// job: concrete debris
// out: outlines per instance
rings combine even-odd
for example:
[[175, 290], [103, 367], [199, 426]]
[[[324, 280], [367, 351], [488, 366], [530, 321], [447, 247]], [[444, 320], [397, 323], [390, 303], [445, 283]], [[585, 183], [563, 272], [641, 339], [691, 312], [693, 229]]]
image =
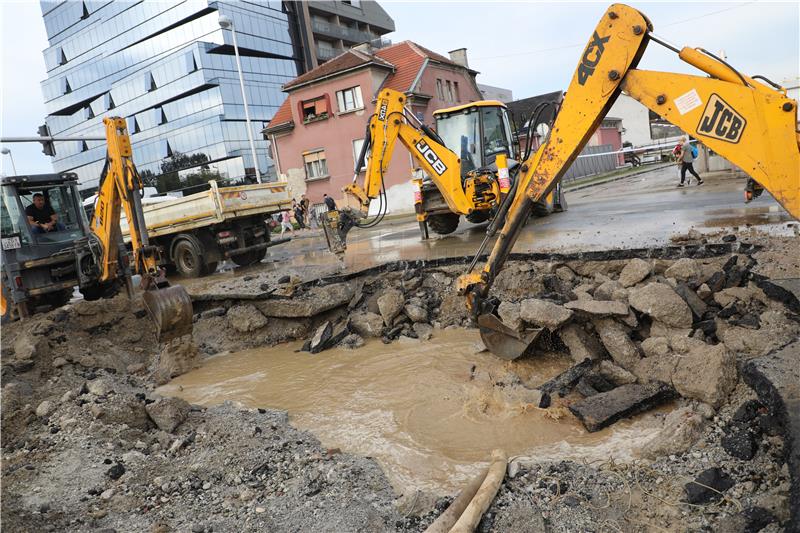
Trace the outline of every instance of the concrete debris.
[[428, 340], [432, 338], [433, 334], [433, 327], [429, 324], [419, 322], [412, 324], [412, 329], [420, 340]]
[[602, 358], [606, 352], [600, 340], [590, 333], [586, 332], [584, 328], [577, 324], [571, 323], [561, 328], [558, 332], [559, 337], [567, 347], [572, 358], [577, 364], [588, 358], [593, 360]]
[[636, 376], [630, 372], [608, 360], [601, 360], [597, 371], [607, 380], [619, 386], [636, 382]]
[[242, 333], [247, 333], [255, 331], [266, 326], [269, 320], [252, 304], [244, 304], [233, 306], [227, 311], [227, 316], [228, 322], [233, 329]]
[[522, 326], [521, 309], [521, 304], [516, 302], [502, 301], [498, 307], [497, 311], [500, 318], [505, 325], [512, 329], [518, 330]]
[[581, 420], [589, 432], [594, 432], [606, 427], [623, 418], [652, 409], [674, 398], [675, 394], [672, 388], [662, 383], [652, 383], [647, 385], [635, 384], [622, 385], [610, 391], [598, 394], [574, 403], [569, 406], [570, 411]]
[[690, 308], [695, 318], [700, 319], [705, 315], [708, 310], [708, 306], [697, 293], [690, 288], [686, 283], [678, 283], [675, 288], [675, 292], [683, 299]]
[[146, 413], [159, 429], [166, 432], [171, 433], [186, 419], [191, 408], [189, 404], [183, 399], [170, 397], [171, 398], [160, 398], [153, 402], [146, 405]]
[[338, 346], [342, 348], [352, 350], [357, 349], [364, 346], [365, 342], [363, 338], [356, 333], [352, 333], [343, 338], [339, 343]]
[[45, 400], [38, 405], [35, 411], [37, 417], [45, 417], [50, 415], [56, 409], [56, 405], [52, 402], [48, 400]]
[[47, 341], [44, 337], [36, 336], [26, 333], [18, 336], [14, 343], [14, 355], [17, 360], [31, 360], [43, 358], [47, 356], [49, 352], [49, 346]]
[[668, 268], [666, 270], [664, 274], [666, 278], [674, 278], [681, 281], [687, 281], [696, 280], [701, 274], [701, 270], [696, 260], [691, 258], [681, 258], [676, 261]]
[[364, 337], [370, 338], [368, 337], [381, 338], [384, 325], [383, 318], [378, 314], [367, 311], [368, 312], [359, 312], [355, 313], [350, 316], [351, 325], [355, 332]]
[[565, 304], [565, 308], [579, 312], [588, 316], [599, 317], [613, 316], [624, 317], [628, 315], [629, 311], [628, 305], [624, 302], [608, 300], [577, 300]]
[[409, 303], [404, 306], [404, 311], [406, 315], [413, 322], [427, 322], [428, 318], [428, 311], [423, 306]]
[[608, 280], [603, 282], [594, 290], [593, 297], [598, 300], [616, 300], [615, 296], [620, 297], [624, 296], [626, 293], [621, 282], [614, 280]]
[[688, 450], [701, 436], [707, 420], [698, 412], [690, 406], [684, 406], [669, 413], [665, 419], [661, 430], [647, 443], [642, 447], [641, 454], [644, 458], [654, 459], [663, 455], [680, 454]]
[[536, 299], [526, 299], [521, 302], [520, 311], [520, 316], [522, 320], [540, 327], [545, 327], [552, 331], [556, 330], [572, 318], [572, 311], [562, 306], [546, 300]]
[[649, 337], [640, 344], [645, 357], [651, 357], [667, 355], [670, 350], [670, 345], [668, 339], [664, 337]]
[[684, 397], [699, 400], [718, 408], [726, 399], [735, 386], [738, 380], [738, 374], [735, 357], [724, 345], [708, 345], [704, 344], [693, 348], [685, 355], [681, 357], [672, 376], [672, 383], [676, 390]]
[[631, 287], [639, 283], [649, 276], [652, 270], [652, 265], [648, 262], [638, 258], [634, 258], [628, 262], [621, 272], [619, 277], [619, 281], [623, 287]]
[[560, 265], [562, 266], [557, 267], [554, 272], [557, 277], [562, 281], [567, 282], [572, 282], [575, 278], [575, 274], [572, 269], [565, 265]]
[[380, 314], [382, 317], [385, 325], [392, 326], [395, 319], [403, 309], [405, 301], [405, 297], [401, 291], [394, 289], [390, 289], [385, 291], [378, 297], [377, 302]]
[[329, 310], [347, 305], [353, 298], [356, 292], [356, 286], [352, 283], [339, 283], [335, 284], [313, 287], [305, 294], [289, 298], [272, 298], [260, 300], [255, 304], [264, 316], [269, 317], [294, 318], [310, 318]]
[[592, 321], [603, 344], [608, 352], [616, 363], [629, 371], [634, 368], [641, 357], [638, 348], [631, 339], [625, 326], [611, 318], [597, 318]]
[[687, 328], [692, 326], [692, 314], [691, 310], [684, 300], [668, 285], [656, 282], [652, 282], [643, 287], [632, 289], [629, 294], [629, 303], [635, 309], [652, 317], [668, 326], [680, 328]]

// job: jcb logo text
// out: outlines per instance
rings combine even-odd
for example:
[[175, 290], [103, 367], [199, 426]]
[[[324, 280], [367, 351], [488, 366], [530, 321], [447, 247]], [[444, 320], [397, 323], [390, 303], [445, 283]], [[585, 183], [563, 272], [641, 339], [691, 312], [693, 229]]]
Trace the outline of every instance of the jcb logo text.
[[424, 140], [421, 140], [416, 143], [415, 147], [427, 162], [430, 163], [434, 171], [440, 176], [447, 170], [446, 166], [437, 155]]
[[379, 115], [378, 117], [380, 121], [386, 120], [387, 105], [386, 101], [382, 101], [379, 111]]
[[746, 124], [746, 120], [729, 105], [716, 94], [712, 94], [704, 111], [697, 129], [697, 133], [728, 142], [734, 143], [738, 143], [745, 128]]
[[583, 86], [588, 79], [594, 72], [595, 68], [599, 62], [605, 49], [605, 45], [609, 40], [611, 36], [602, 37], [601, 38], [595, 30], [592, 39], [585, 50], [578, 68], [578, 83]]

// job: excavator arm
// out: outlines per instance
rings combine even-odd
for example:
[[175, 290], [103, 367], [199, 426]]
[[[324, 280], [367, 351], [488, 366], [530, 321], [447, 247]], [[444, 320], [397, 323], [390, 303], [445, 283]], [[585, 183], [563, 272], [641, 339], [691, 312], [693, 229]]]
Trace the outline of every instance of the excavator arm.
[[[766, 189], [794, 218], [800, 218], [800, 152], [797, 125], [797, 102], [787, 97], [785, 90], [763, 78], [745, 76], [723, 61], [701, 49], [684, 48], [680, 51], [663, 42], [653, 35], [651, 22], [637, 10], [622, 4], [613, 4], [606, 12], [594, 31], [582, 55], [548, 139], [541, 148], [522, 164], [518, 178], [519, 187], [500, 234], [482, 271], [467, 273], [459, 279], [459, 290], [467, 296], [467, 305], [475, 315], [490, 313], [485, 302], [489, 289], [508, 256], [535, 203], [553, 189], [583, 148], [621, 92], [625, 92], [748, 173], [760, 188]], [[704, 72], [707, 76], [637, 70], [636, 66], [650, 41], [655, 41], [675, 51], [681, 59]], [[500, 345], [508, 335], [500, 322], [483, 316], [479, 320], [484, 339], [494, 343], [493, 352], [504, 351]], [[521, 348], [519, 355], [527, 348], [519, 339], [510, 339]]]
[[[414, 120], [413, 115], [405, 113], [406, 96], [402, 93], [391, 89], [384, 89], [379, 94], [376, 102], [375, 111], [368, 124], [363, 147], [355, 166], [353, 181], [343, 189], [346, 195], [357, 203], [357, 209], [346, 207], [333, 213], [328, 212], [323, 224], [330, 249], [335, 252], [343, 252], [346, 246], [346, 235], [352, 227], [370, 227], [379, 222], [386, 208], [384, 194], [384, 174], [388, 169], [397, 141], [405, 146], [419, 166], [424, 170], [441, 192], [450, 210], [455, 213], [466, 214], [472, 213], [473, 207], [463, 188], [460, 172], [460, 158], [445, 146], [437, 134], [421, 123], [412, 126], [409, 121]], [[367, 218], [371, 202], [377, 199], [382, 202], [377, 217], [368, 223], [360, 222]], [[364, 167], [365, 159], [367, 163], [363, 187], [358, 184], [359, 170]]]
[[130, 275], [130, 270], [124, 260], [125, 255], [120, 226], [120, 219], [123, 208], [128, 222], [133, 258], [133, 271], [142, 277], [141, 285], [144, 290], [143, 301], [146, 309], [156, 326], [159, 339], [164, 341], [191, 333], [192, 327], [192, 301], [181, 285], [170, 286], [159, 267], [160, 251], [158, 247], [150, 245], [141, 202], [142, 181], [133, 162], [131, 145], [125, 118], [103, 118], [107, 141], [107, 157], [98, 192], [98, 196], [90, 223], [90, 229], [101, 246], [97, 259], [100, 283], [113, 283], [124, 277], [130, 297], [134, 296]]

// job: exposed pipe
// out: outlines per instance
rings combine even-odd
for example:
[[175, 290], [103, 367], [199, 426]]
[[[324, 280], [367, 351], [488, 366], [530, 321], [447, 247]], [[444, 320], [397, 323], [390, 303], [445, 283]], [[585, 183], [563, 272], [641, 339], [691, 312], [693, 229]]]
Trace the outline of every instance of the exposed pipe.
[[497, 449], [492, 452], [492, 462], [490, 466], [486, 477], [472, 500], [456, 523], [450, 531], [450, 533], [471, 533], [475, 530], [483, 515], [490, 506], [496, 495], [502, 482], [505, 477], [508, 457], [505, 451]]
[[426, 529], [424, 533], [448, 533], [471, 501], [482, 484], [488, 473], [489, 467], [487, 466], [463, 488], [459, 494], [442, 514]]

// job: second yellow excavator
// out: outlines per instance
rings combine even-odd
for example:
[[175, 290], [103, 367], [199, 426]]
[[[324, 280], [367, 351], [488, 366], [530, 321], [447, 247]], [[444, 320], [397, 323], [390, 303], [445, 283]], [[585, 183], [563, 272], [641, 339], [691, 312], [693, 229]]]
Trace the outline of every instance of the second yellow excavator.
[[[353, 182], [342, 190], [347, 198], [354, 200], [356, 205], [324, 213], [323, 226], [331, 251], [344, 252], [346, 245], [346, 234], [354, 227], [371, 227], [380, 223], [387, 209], [384, 179], [398, 141], [407, 149], [426, 177], [413, 178], [415, 211], [423, 237], [428, 239], [428, 226], [436, 234], [449, 234], [457, 229], [461, 215], [474, 224], [496, 218], [504, 199], [513, 193], [518, 155], [506, 106], [497, 100], [484, 100], [435, 111], [436, 131], [424, 124], [407, 108], [406, 94], [390, 89], [384, 89], [378, 94], [374, 112], [367, 126], [363, 147], [356, 162]], [[562, 190], [558, 187], [535, 205], [534, 213], [540, 216], [567, 209]], [[535, 109], [527, 126], [534, 128], [546, 106], [556, 107], [558, 102], [548, 102]], [[369, 218], [370, 206], [376, 199], [379, 203], [376, 216]], [[362, 168], [366, 168], [363, 187], [357, 183]]]
[[[619, 95], [623, 91], [746, 172], [751, 177], [744, 192], [747, 201], [767, 190], [792, 217], [800, 219], [800, 135], [798, 131], [797, 101], [788, 97], [784, 88], [762, 76], [747, 76], [703, 48], [677, 48], [652, 34], [652, 23], [637, 10], [622, 4], [614, 4], [609, 7], [588, 41], [546, 142], [519, 167], [517, 194], [513, 198], [500, 234], [483, 269], [469, 272], [458, 280], [459, 290], [467, 297], [467, 305], [477, 317], [483, 340], [492, 353], [512, 360], [527, 352], [533, 338], [504, 326], [487, 302], [488, 292], [509, 254], [535, 203], [551, 192], [587, 142]], [[681, 60], [703, 72], [702, 76], [641, 70], [636, 67], [650, 41], [658, 43], [675, 52]], [[486, 244], [485, 240], [473, 263], [474, 267]]]

